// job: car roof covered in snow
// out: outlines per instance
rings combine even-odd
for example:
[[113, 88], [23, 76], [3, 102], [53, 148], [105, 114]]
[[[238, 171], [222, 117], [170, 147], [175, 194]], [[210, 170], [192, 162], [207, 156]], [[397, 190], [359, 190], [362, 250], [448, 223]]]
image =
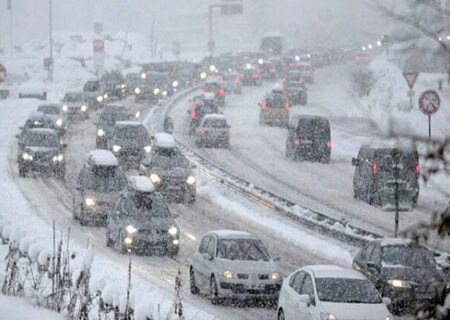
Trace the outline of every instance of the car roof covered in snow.
[[38, 108], [43, 107], [60, 107], [60, 104], [56, 103], [47, 103], [43, 104], [40, 104], [38, 107]]
[[350, 269], [346, 269], [339, 266], [333, 265], [313, 265], [311, 266], [307, 266], [301, 269], [311, 272], [315, 278], [338, 278], [359, 279], [366, 279], [362, 274], [354, 270]]
[[128, 187], [134, 191], [140, 192], [143, 193], [150, 193], [155, 191], [154, 185], [153, 184], [149, 178], [145, 176], [129, 176], [128, 179]]
[[30, 128], [32, 129], [27, 129], [26, 132], [29, 133], [44, 134], [48, 134], [57, 135], [56, 131], [54, 129], [46, 128]]
[[108, 110], [109, 111], [116, 111], [118, 109], [125, 109], [127, 108], [123, 105], [121, 104], [117, 104], [109, 103], [105, 105], [103, 109], [104, 111]]
[[95, 165], [104, 166], [118, 166], [119, 164], [117, 159], [112, 152], [111, 152], [107, 150], [103, 150], [97, 149], [98, 150], [94, 150], [90, 151], [88, 159], [89, 162]]
[[202, 117], [204, 123], [205, 120], [213, 119], [216, 120], [221, 120], [226, 121], [226, 119], [224, 115], [220, 114], [208, 114]]
[[379, 242], [382, 247], [389, 246], [409, 246], [413, 244], [413, 243], [410, 239], [392, 238], [384, 238], [382, 239], [378, 239], [373, 241], [375, 242]]
[[168, 149], [177, 147], [174, 139], [173, 136], [167, 133], [161, 133], [154, 134], [155, 146], [162, 148], [166, 148]]
[[411, 143], [409, 142], [402, 143], [398, 141], [391, 141], [393, 142], [388, 141], [384, 141], [382, 142], [375, 143], [368, 145], [366, 144], [361, 147], [362, 149], [379, 150], [390, 150], [397, 149], [406, 152], [410, 152], [415, 151]]
[[220, 239], [257, 239], [256, 237], [249, 233], [244, 231], [232, 230], [216, 230], [208, 232], [208, 234], [217, 236]]
[[116, 123], [115, 121], [115, 126], [142, 126], [142, 123], [137, 121], [117, 121]]

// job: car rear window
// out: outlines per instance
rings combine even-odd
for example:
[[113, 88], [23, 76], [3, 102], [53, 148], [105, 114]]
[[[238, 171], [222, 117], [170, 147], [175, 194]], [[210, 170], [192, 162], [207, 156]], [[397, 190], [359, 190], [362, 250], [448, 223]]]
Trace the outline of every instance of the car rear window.
[[204, 122], [203, 126], [205, 127], [212, 128], [227, 128], [228, 125], [225, 119], [206, 119]]
[[317, 119], [303, 119], [299, 121], [297, 128], [297, 134], [301, 137], [311, 139], [315, 137], [322, 137], [329, 140], [330, 133], [329, 124], [324, 121]]

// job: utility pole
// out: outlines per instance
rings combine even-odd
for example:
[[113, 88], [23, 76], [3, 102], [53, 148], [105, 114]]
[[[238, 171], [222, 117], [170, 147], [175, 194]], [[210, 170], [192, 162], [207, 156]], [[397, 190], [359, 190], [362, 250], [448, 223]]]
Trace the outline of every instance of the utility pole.
[[394, 183], [395, 191], [394, 189], [395, 205], [395, 226], [394, 237], [396, 238], [398, 237], [399, 223], [399, 181], [398, 183], [399, 175], [399, 160], [400, 155], [398, 151], [396, 150], [394, 154]]
[[13, 15], [12, 4], [12, 0], [7, 0], [7, 8], [9, 11], [9, 36], [10, 58], [14, 57], [13, 56]]
[[53, 81], [53, 69], [54, 65], [53, 58], [53, 24], [52, 5], [52, 0], [49, 0], [49, 55], [48, 74], [48, 79], [49, 81]]

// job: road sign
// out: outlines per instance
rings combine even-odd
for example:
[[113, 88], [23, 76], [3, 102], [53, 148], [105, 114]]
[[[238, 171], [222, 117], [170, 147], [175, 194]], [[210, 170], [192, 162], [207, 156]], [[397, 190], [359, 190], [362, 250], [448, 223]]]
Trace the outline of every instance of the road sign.
[[419, 107], [422, 112], [426, 115], [430, 116], [436, 112], [437, 112], [440, 106], [440, 98], [438, 94], [435, 90], [426, 90], [420, 95], [419, 100]]
[[3, 66], [5, 65], [0, 64], [0, 82], [2, 82], [6, 80], [6, 76], [7, 72], [5, 67]]
[[93, 42], [93, 46], [94, 52], [103, 53], [104, 51], [104, 40], [100, 39], [95, 39]]
[[412, 90], [419, 74], [418, 72], [403, 72], [403, 75], [407, 83], [407, 84], [411, 90]]

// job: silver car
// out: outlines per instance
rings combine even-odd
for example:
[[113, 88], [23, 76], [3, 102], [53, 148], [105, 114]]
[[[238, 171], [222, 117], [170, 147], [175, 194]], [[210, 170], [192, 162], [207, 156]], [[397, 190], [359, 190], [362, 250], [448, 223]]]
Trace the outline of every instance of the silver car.
[[223, 115], [215, 114], [206, 114], [202, 119], [199, 126], [196, 130], [194, 139], [196, 146], [200, 147], [204, 146], [217, 147], [221, 147], [230, 148], [230, 126]]
[[99, 224], [104, 224], [106, 220], [107, 216], [119, 194], [124, 190], [127, 184], [126, 176], [121, 170], [117, 159], [110, 151], [104, 150], [95, 150], [90, 152], [87, 162], [82, 169], [78, 176], [74, 201], [73, 218], [78, 221], [83, 225], [90, 223]]
[[89, 109], [87, 101], [86, 102], [82, 92], [67, 92], [64, 97], [61, 103], [62, 105], [61, 109], [66, 116], [68, 120], [83, 119], [89, 119]]
[[261, 299], [271, 302], [276, 302], [281, 288], [282, 278], [275, 259], [271, 257], [261, 240], [246, 232], [226, 230], [219, 230], [210, 232], [203, 236], [198, 250], [190, 261], [190, 290], [192, 294], [202, 293], [209, 296], [213, 304], [220, 304], [224, 298], [243, 299]]

